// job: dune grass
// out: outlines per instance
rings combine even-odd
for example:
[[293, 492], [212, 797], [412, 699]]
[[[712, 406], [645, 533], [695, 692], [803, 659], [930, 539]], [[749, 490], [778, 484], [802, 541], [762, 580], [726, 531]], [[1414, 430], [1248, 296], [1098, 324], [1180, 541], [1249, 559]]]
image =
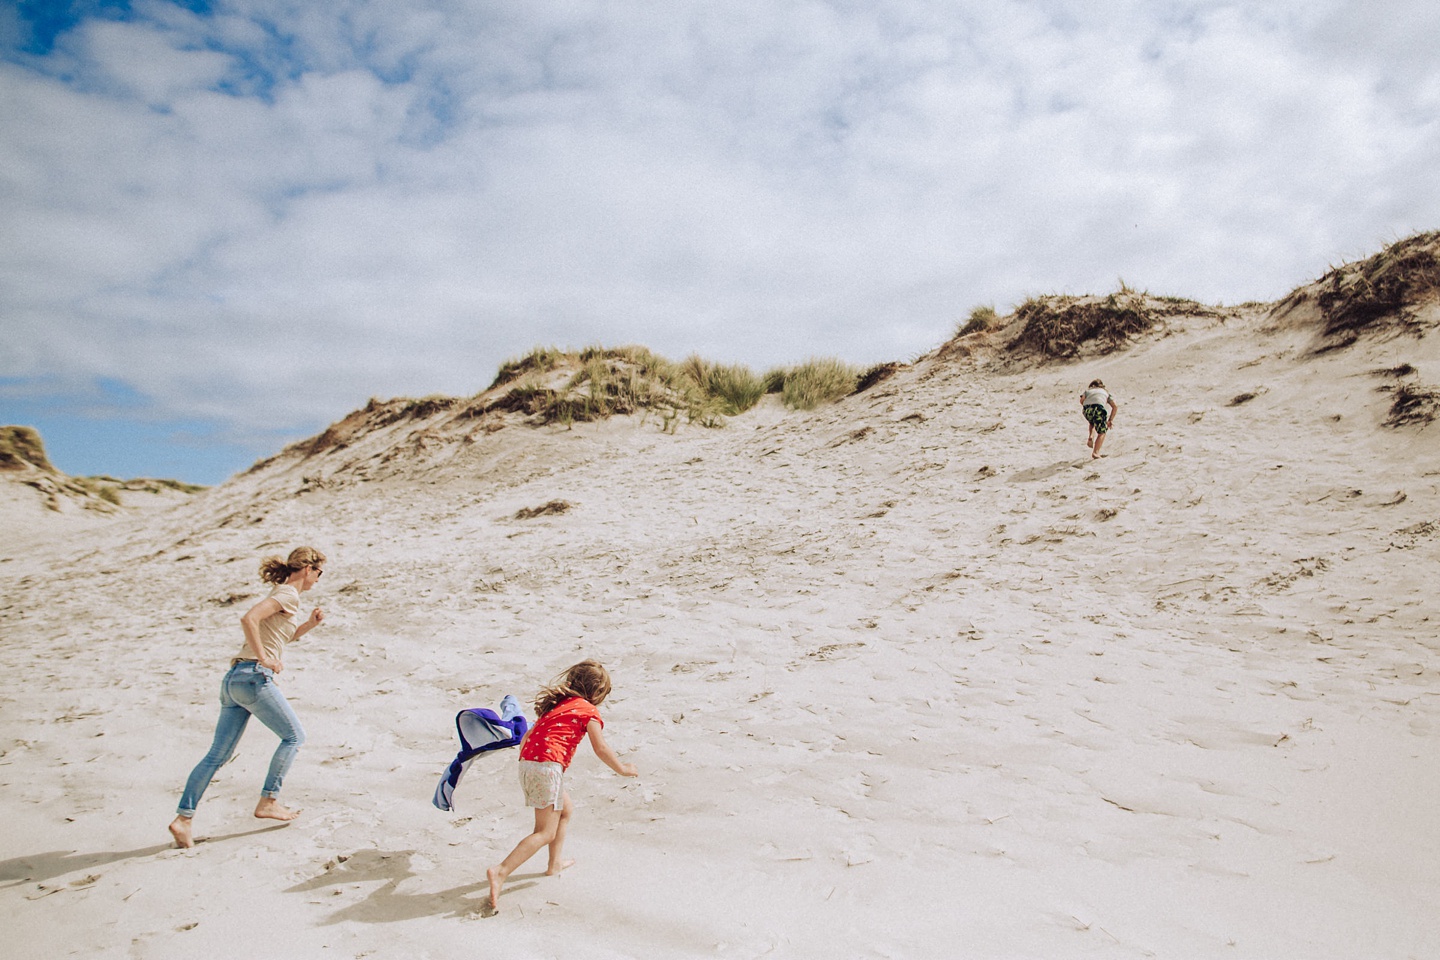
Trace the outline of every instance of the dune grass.
[[838, 400], [855, 392], [861, 373], [853, 366], [832, 358], [813, 358], [797, 366], [785, 370], [779, 392], [785, 405], [796, 410], [813, 410], [824, 404]]
[[0, 470], [16, 470], [32, 467], [54, 473], [54, 467], [49, 462], [39, 433], [33, 427], [9, 425], [0, 427]]
[[1053, 359], [1076, 357], [1087, 344], [1105, 354], [1119, 349], [1132, 339], [1164, 325], [1168, 318], [1176, 316], [1220, 316], [1215, 309], [1185, 298], [1156, 296], [1132, 288], [1121, 279], [1119, 290], [1103, 297], [1058, 295], [1029, 298], [1016, 311], [1015, 316], [1024, 326], [1006, 348], [1012, 352], [1036, 354]]
[[1112, 349], [1125, 342], [1128, 337], [1149, 330], [1159, 322], [1159, 316], [1144, 300], [1122, 285], [1122, 289], [1101, 299], [1066, 296], [1050, 296], [1027, 299], [1016, 311], [1016, 316], [1025, 324], [1011, 346], [1055, 358], [1076, 356], [1084, 343], [1097, 340], [1107, 349]]
[[631, 345], [611, 348], [592, 346], [579, 351], [562, 351], [552, 347], [538, 347], [524, 356], [504, 362], [487, 392], [509, 385], [504, 394], [471, 406], [467, 415], [476, 416], [496, 410], [525, 412], [547, 423], [570, 424], [635, 413], [659, 415], [664, 429], [671, 432], [681, 420], [711, 427], [722, 426], [726, 417], [739, 415], [754, 407], [768, 393], [779, 393], [790, 408], [809, 410], [854, 392], [860, 373], [837, 359], [813, 359], [796, 367], [773, 370], [762, 376], [743, 364], [719, 364], [694, 354], [676, 363], [644, 347]]
[[1319, 282], [1318, 304], [1322, 313], [1325, 336], [1354, 338], [1359, 333], [1388, 326], [1410, 326], [1415, 320], [1413, 309], [1416, 304], [1440, 291], [1440, 230], [1415, 235], [1394, 243], [1367, 259], [1330, 270]]
[[1385, 423], [1387, 427], [1426, 426], [1435, 421], [1440, 415], [1440, 393], [1423, 385], [1417, 384], [1401, 384], [1395, 389], [1392, 405]]
[[888, 379], [905, 366], [897, 362], [885, 362], [872, 366], [863, 372], [857, 379], [853, 392], [857, 394], [865, 391]]
[[745, 365], [710, 365], [696, 356], [686, 363], [703, 364], [695, 370], [701, 375], [695, 380], [711, 396], [721, 402], [724, 414], [733, 416], [744, 412], [755, 406], [766, 393], [764, 381]]
[[544, 373], [556, 368], [566, 356], [565, 352], [551, 346], [534, 348], [526, 355], [508, 360], [501, 364], [488, 390], [515, 380], [528, 373]]
[[973, 308], [966, 319], [957, 327], [956, 336], [968, 336], [990, 330], [997, 326], [999, 322], [999, 317], [995, 307], [991, 305], [981, 305]]

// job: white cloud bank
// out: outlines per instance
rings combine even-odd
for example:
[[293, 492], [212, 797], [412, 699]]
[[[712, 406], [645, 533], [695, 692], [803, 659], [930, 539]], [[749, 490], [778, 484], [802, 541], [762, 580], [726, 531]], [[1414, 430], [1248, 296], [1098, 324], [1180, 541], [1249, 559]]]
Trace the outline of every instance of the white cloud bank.
[[1440, 221], [1440, 68], [1431, 48], [1440, 20], [1433, 3], [997, 2], [561, 2], [220, 0], [198, 14], [161, 0], [143, 0], [124, 19], [83, 19], [40, 55], [12, 43], [0, 72], [0, 315], [6, 328], [0, 370], [8, 391], [84, 389], [107, 377], [149, 396], [154, 418], [203, 417], [235, 429], [307, 432], [376, 395], [475, 392], [505, 359], [538, 344], [643, 343], [661, 352], [768, 366], [831, 354], [859, 363], [909, 357], [938, 345], [976, 303], [1007, 307], [1033, 293], [1113, 290], [1118, 277], [1156, 292], [1224, 302], [1274, 298], [1338, 262]]

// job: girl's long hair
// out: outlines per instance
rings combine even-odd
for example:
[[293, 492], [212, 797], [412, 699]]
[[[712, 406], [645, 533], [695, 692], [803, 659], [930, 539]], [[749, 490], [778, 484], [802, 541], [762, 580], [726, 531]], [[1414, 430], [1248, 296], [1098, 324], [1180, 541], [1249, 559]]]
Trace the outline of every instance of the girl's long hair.
[[283, 584], [296, 572], [306, 567], [323, 568], [326, 558], [321, 552], [311, 547], [304, 546], [293, 549], [287, 559], [283, 560], [277, 556], [269, 556], [262, 560], [259, 572], [262, 583]]
[[596, 706], [603, 702], [611, 690], [611, 679], [605, 668], [597, 661], [588, 659], [572, 666], [539, 694], [534, 702], [537, 719], [552, 710], [562, 702], [575, 697], [583, 698]]

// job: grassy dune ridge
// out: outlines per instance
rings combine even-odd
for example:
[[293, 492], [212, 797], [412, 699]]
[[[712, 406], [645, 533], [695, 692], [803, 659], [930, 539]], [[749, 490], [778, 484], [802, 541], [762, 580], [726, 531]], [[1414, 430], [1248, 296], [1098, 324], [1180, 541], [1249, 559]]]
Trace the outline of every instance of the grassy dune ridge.
[[866, 372], [834, 358], [813, 358], [795, 366], [776, 368], [759, 375], [744, 364], [720, 364], [694, 354], [677, 363], [642, 346], [593, 347], [575, 351], [545, 345], [503, 363], [486, 393], [509, 387], [485, 409], [522, 410], [546, 423], [567, 423], [651, 411], [662, 417], [668, 430], [681, 419], [704, 426], [722, 426], [725, 417], [739, 415], [755, 406], [766, 394], [779, 394], [787, 407], [807, 411], [854, 393]]

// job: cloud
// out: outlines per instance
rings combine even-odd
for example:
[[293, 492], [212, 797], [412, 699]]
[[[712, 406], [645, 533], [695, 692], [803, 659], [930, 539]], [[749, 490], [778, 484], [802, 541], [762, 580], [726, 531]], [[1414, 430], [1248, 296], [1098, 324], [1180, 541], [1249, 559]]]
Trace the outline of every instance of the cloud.
[[201, 417], [225, 430], [306, 433], [376, 395], [473, 392], [487, 384], [499, 362], [538, 343], [642, 342], [661, 352], [772, 366], [818, 354], [865, 362], [909, 357], [939, 344], [977, 302], [1009, 307], [1031, 293], [1112, 289], [1118, 277], [1157, 291], [1221, 302], [1277, 297], [1330, 264], [1438, 222], [1440, 72], [1421, 38], [1437, 17], [1428, 4], [1294, 4], [1005, 2], [943, 9], [915, 2], [537, 3], [226, 0], [196, 7], [146, 0], [122, 9], [85, 10], [45, 48], [13, 17], [0, 30], [0, 190], [9, 216], [0, 229], [0, 306], [8, 345], [0, 369], [9, 384], [127, 382], [149, 399], [155, 420]]

